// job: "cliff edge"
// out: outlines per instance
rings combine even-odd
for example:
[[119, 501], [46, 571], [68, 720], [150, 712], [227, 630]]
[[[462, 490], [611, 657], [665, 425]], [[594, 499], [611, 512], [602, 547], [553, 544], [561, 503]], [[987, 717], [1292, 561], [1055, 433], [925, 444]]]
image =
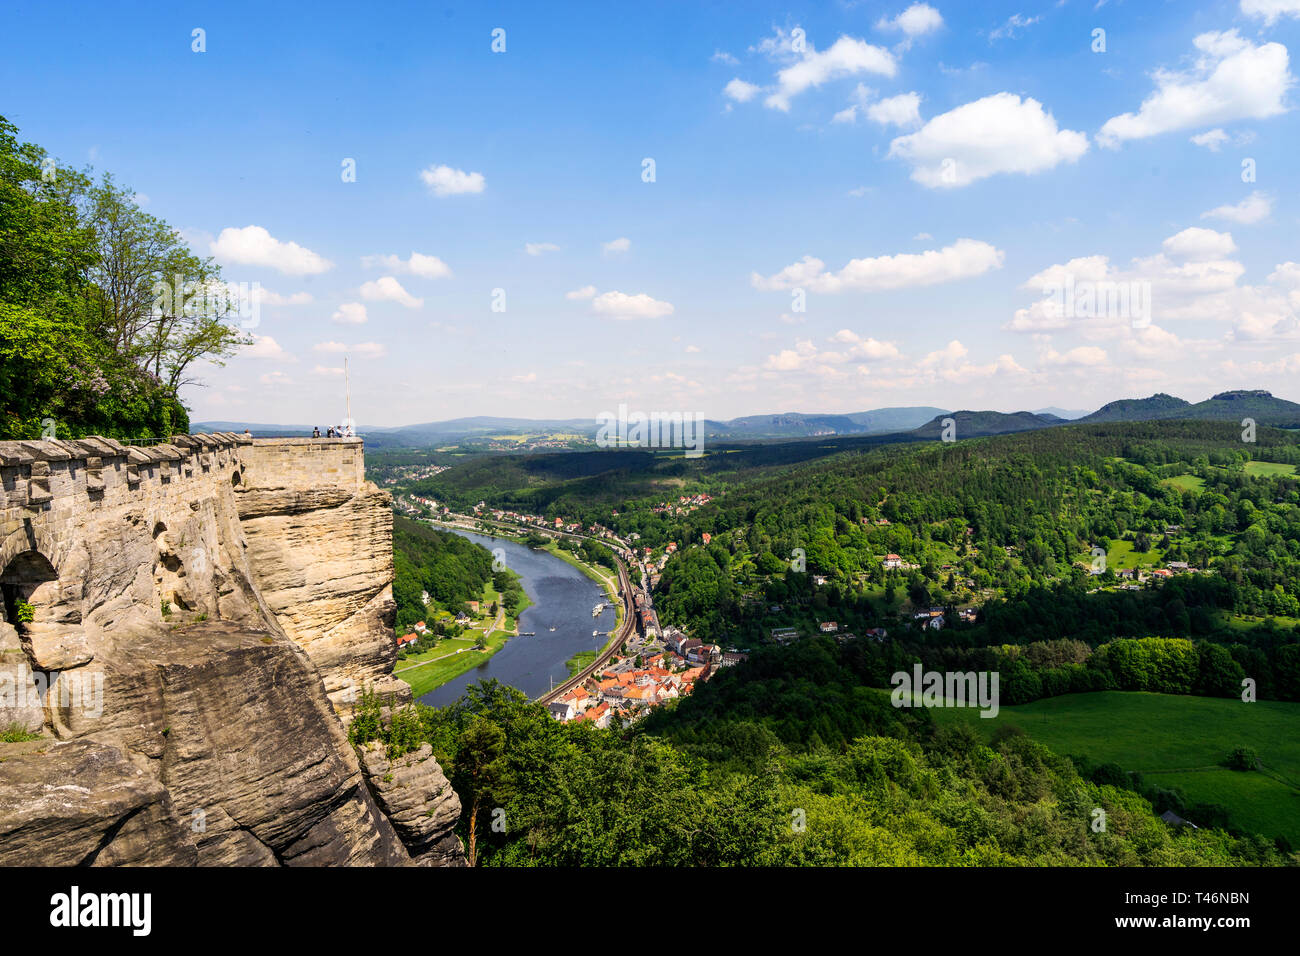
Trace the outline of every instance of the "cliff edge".
[[391, 676], [394, 659], [390, 497], [364, 479], [361, 440], [253, 440], [225, 433], [176, 437], [170, 444], [131, 448], [105, 439], [0, 443], [0, 731], [39, 738], [0, 745], [0, 864], [363, 865], [464, 865], [454, 828], [460, 804], [430, 754], [420, 755], [422, 785], [394, 799], [360, 761], [344, 733], [352, 702], [365, 687], [408, 701], [409, 689]]

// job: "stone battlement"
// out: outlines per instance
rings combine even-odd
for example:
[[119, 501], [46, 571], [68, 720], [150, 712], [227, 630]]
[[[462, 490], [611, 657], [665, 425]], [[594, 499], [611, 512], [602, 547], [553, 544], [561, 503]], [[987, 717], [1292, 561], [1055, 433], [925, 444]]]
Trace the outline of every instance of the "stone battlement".
[[6, 520], [23, 517], [11, 511], [43, 511], [56, 498], [78, 495], [113, 503], [179, 479], [241, 470], [240, 450], [250, 444], [250, 440], [227, 432], [209, 435], [175, 436], [170, 443], [141, 447], [124, 445], [115, 440], [95, 437], [74, 440], [0, 441], [0, 506]]
[[[120, 504], [137, 497], [144, 498], [176, 482], [219, 474], [238, 488], [249, 480], [248, 469], [252, 467], [262, 486], [358, 490], [364, 483], [363, 440], [310, 438], [252, 439], [232, 432], [174, 436], [170, 442], [151, 446], [132, 446], [101, 437], [66, 440], [0, 441], [0, 523], [6, 525], [47, 509], [55, 499], [82, 496], [94, 504]], [[4, 536], [15, 529], [3, 527]]]

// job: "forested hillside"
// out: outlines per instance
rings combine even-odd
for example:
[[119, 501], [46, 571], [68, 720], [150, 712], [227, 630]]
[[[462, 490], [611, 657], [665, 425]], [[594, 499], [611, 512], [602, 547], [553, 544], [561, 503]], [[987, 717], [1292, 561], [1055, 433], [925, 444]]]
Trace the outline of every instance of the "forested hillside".
[[[1300, 454], [1292, 433], [1261, 428], [1256, 443], [1243, 443], [1238, 426], [1199, 421], [1062, 427], [969, 442], [927, 444], [847, 455], [733, 486], [705, 507], [640, 531], [656, 546], [664, 539], [698, 543], [706, 531], [714, 541], [708, 548], [690, 548], [667, 563], [660, 606], [666, 619], [718, 629], [714, 636], [757, 636], [768, 605], [807, 599], [865, 620], [907, 598], [913, 605], [967, 603], [991, 596], [1020, 602], [1037, 589], [1113, 585], [1122, 566], [1107, 566], [1095, 581], [1090, 573], [1095, 548], [1118, 564], [1141, 555], [1156, 567], [1177, 559], [1214, 574], [1221, 582], [1195, 601], [1209, 616], [1174, 611], [1172, 624], [1183, 634], [1212, 629], [1215, 610], [1294, 617], [1300, 609], [1300, 484], [1293, 471]], [[1148, 624], [1144, 614], [1120, 614], [1130, 628]], [[903, 567], [886, 570], [882, 557], [897, 554]], [[808, 583], [815, 574], [828, 578], [820, 589]], [[1071, 621], [1086, 627], [1090, 614]]]
[[[887, 696], [867, 689], [827, 642], [814, 642], [718, 677], [681, 705], [628, 734], [553, 720], [545, 708], [494, 682], [472, 686], [457, 705], [440, 710], [419, 706], [397, 713], [389, 730], [381, 729], [377, 699], [362, 700], [352, 734], [355, 741], [383, 738], [394, 756], [429, 742], [463, 803], [460, 833], [479, 865], [1105, 865], [1204, 866], [1277, 865], [1288, 862], [1287, 852], [1269, 840], [1210, 829], [1171, 830], [1155, 814], [1148, 800], [1126, 787], [1081, 777], [1074, 764], [1020, 734], [1008, 733], [989, 746], [964, 724], [937, 729], [924, 712], [903, 714], [889, 706]], [[1107, 815], [1103, 833], [1091, 828], [1099, 809]]]
[[[393, 536], [395, 570], [393, 588], [394, 599], [397, 605], [396, 633], [406, 634], [417, 621], [425, 620], [431, 606], [455, 614], [468, 601], [479, 599], [485, 587], [494, 577], [492, 554], [481, 546], [459, 535], [435, 529], [400, 516], [395, 516]], [[429, 594], [430, 603], [426, 606], [422, 593]]]

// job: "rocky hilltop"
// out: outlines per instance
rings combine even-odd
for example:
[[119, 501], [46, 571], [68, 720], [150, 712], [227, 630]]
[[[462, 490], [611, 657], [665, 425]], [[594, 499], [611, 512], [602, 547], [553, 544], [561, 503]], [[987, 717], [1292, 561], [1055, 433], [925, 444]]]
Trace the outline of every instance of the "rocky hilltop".
[[464, 865], [454, 828], [460, 803], [430, 753], [409, 754], [391, 768], [383, 754], [366, 752], [364, 766], [345, 737], [352, 702], [364, 687], [405, 700], [410, 691], [391, 675], [394, 660], [390, 497], [364, 479], [361, 440], [254, 440], [224, 433], [176, 437], [171, 444], [137, 448], [102, 439], [0, 443], [0, 729], [41, 735], [25, 742], [0, 743], [0, 864]]

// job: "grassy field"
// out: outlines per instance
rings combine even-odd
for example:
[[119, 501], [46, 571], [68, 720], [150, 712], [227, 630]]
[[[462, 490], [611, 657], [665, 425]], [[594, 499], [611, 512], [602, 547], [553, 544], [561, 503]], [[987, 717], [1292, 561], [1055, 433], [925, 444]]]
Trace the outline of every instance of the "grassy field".
[[1283, 628], [1293, 628], [1300, 625], [1300, 618], [1279, 615], [1265, 617], [1241, 614], [1229, 614], [1221, 612], [1215, 617], [1219, 622], [1232, 630], [1245, 633], [1271, 624]]
[[1180, 491], [1191, 491], [1200, 492], [1204, 490], [1204, 479], [1198, 476], [1192, 475], [1180, 475], [1168, 479], [1164, 479], [1161, 483], [1176, 488]]
[[[1136, 552], [1132, 541], [1116, 540], [1111, 542], [1107, 552], [1107, 568], [1116, 572], [1127, 569], [1160, 567], [1162, 560], [1160, 552], [1154, 549], [1146, 552]], [[1093, 559], [1089, 552], [1077, 555], [1075, 559], [1089, 565]], [[1153, 535], [1152, 540], [1158, 540], [1158, 537]]]
[[1296, 466], [1292, 464], [1287, 464], [1257, 461], [1251, 461], [1246, 463], [1244, 467], [1246, 474], [1255, 477], [1274, 477], [1282, 475], [1291, 476], [1296, 473]]
[[485, 662], [505, 644], [510, 635], [502, 631], [495, 632], [487, 638], [487, 649], [482, 651], [472, 650], [480, 632], [467, 632], [469, 639], [463, 637], [441, 641], [435, 648], [420, 655], [400, 661], [393, 675], [411, 685], [413, 696], [418, 697], [426, 693]]
[[[1004, 724], [1013, 724], [1059, 754], [1084, 756], [1142, 773], [1151, 784], [1181, 790], [1190, 802], [1211, 802], [1225, 807], [1234, 827], [1271, 837], [1281, 835], [1300, 845], [1300, 704], [1285, 702], [1244, 703], [1239, 700], [1131, 692], [1105, 692], [1048, 698], [1017, 707], [1003, 707], [995, 719], [980, 718], [976, 709], [934, 708], [936, 721], [966, 720], [987, 736]], [[1236, 772], [1221, 765], [1232, 749], [1243, 744], [1256, 749], [1266, 772]]]
[[[418, 697], [449, 681], [484, 662], [499, 650], [517, 631], [516, 619], [503, 613], [503, 629], [492, 633], [486, 638], [486, 650], [474, 650], [475, 644], [493, 624], [495, 618], [488, 616], [488, 608], [501, 600], [500, 594], [489, 581], [484, 588], [479, 600], [483, 615], [474, 626], [467, 628], [459, 637], [443, 639], [434, 647], [419, 654], [400, 659], [395, 666], [394, 675], [411, 685], [413, 696]], [[532, 602], [525, 596], [520, 612]]]

